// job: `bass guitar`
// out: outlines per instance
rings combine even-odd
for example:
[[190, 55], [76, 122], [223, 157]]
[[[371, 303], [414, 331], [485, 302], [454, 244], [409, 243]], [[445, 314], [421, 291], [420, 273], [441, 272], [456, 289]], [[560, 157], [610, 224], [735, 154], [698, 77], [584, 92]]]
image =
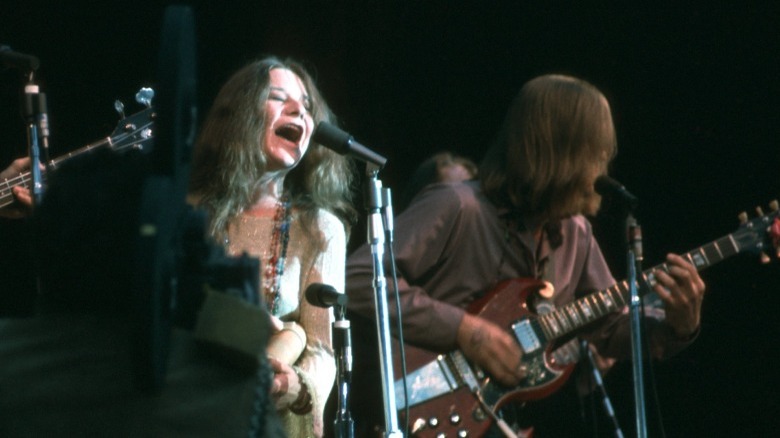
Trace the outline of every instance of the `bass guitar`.
[[[153, 140], [153, 122], [155, 115], [153, 108], [149, 107], [119, 121], [116, 127], [110, 136], [51, 160], [47, 164], [47, 169], [54, 170], [66, 160], [99, 148], [108, 147], [117, 151], [133, 149], [143, 149]], [[17, 186], [30, 188], [32, 183], [32, 172], [27, 171], [13, 177], [0, 180], [0, 208], [6, 207], [14, 202], [12, 189]]]
[[[511, 279], [501, 283], [488, 294], [470, 306], [468, 311], [507, 328], [520, 345], [523, 352], [522, 363], [527, 367], [527, 377], [517, 387], [506, 387], [494, 381], [485, 372], [471, 364], [460, 350], [439, 354], [409, 345], [404, 346], [409, 372], [407, 376], [410, 434], [419, 437], [432, 437], [483, 436], [496, 420], [496, 411], [506, 403], [538, 400], [548, 396], [560, 388], [569, 376], [576, 360], [566, 359], [573, 352], [554, 348], [580, 328], [607, 315], [622, 310], [630, 301], [630, 285], [625, 281], [578, 299], [557, 309], [550, 308], [539, 292], [547, 286], [537, 279]], [[683, 255], [700, 271], [730, 257], [743, 252], [759, 252], [766, 261], [766, 249], [776, 250], [780, 241], [780, 223], [777, 200], [771, 203], [772, 212], [749, 221], [746, 214], [741, 215], [742, 223], [738, 230]], [[402, 418], [407, 403], [404, 395], [404, 379], [395, 381], [394, 389], [397, 405]], [[669, 271], [665, 263], [642, 272], [642, 279], [652, 286], [656, 284], [655, 273], [660, 270]]]

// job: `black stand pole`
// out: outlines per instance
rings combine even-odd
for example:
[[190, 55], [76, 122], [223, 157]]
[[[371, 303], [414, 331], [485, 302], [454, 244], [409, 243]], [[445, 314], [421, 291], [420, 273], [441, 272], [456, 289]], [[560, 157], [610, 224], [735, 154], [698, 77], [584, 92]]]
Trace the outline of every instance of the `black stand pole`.
[[[37, 232], [40, 226], [36, 211], [43, 199], [44, 187], [43, 176], [40, 165], [44, 162], [47, 169], [49, 165], [48, 156], [48, 142], [49, 132], [46, 97], [34, 82], [34, 72], [38, 67], [38, 61], [36, 57], [24, 55], [20, 58], [29, 61], [22, 66], [29, 72], [28, 83], [24, 86], [23, 114], [27, 123], [28, 153], [31, 163], [31, 186], [33, 221], [36, 232], [33, 240], [39, 240], [43, 237]], [[39, 275], [42, 263], [37, 254], [33, 257], [33, 264], [35, 268], [35, 285], [37, 292], [37, 299], [40, 300], [43, 295]], [[7, 46], [0, 46], [0, 52], [6, 51]]]
[[345, 306], [336, 306], [336, 319], [332, 326], [333, 340], [334, 349], [336, 354], [337, 374], [338, 408], [334, 425], [335, 434], [336, 438], [354, 438], [354, 423], [349, 410], [349, 400], [352, 371], [352, 357], [351, 342], [350, 321], [345, 318], [346, 311]]

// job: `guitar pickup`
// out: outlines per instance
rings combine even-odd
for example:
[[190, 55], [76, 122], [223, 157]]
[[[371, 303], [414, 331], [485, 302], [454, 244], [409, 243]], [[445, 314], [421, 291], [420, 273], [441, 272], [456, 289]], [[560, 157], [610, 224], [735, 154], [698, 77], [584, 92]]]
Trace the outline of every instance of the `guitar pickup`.
[[532, 326], [529, 319], [526, 319], [512, 325], [512, 329], [515, 334], [515, 336], [519, 343], [525, 354], [531, 353], [541, 348], [541, 343]]

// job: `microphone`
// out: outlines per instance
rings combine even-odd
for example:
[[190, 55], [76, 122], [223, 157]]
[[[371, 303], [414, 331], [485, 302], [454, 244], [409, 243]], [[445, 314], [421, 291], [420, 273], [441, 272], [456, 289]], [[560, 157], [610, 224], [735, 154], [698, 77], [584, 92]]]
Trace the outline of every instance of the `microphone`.
[[635, 209], [638, 203], [637, 197], [632, 194], [620, 183], [614, 179], [606, 175], [601, 175], [595, 182], [595, 190], [602, 196], [610, 194], [616, 195], [620, 200], [624, 202], [629, 206], [631, 210]]
[[30, 72], [38, 69], [40, 65], [39, 59], [37, 57], [12, 51], [10, 47], [5, 45], [0, 45], [0, 61], [5, 68], [17, 68], [26, 72]]
[[377, 165], [380, 169], [386, 164], [386, 158], [378, 154], [359, 143], [355, 141], [351, 135], [329, 123], [325, 122], [320, 122], [315, 129], [312, 135], [312, 140], [342, 155], [350, 155], [360, 160]]
[[305, 292], [305, 297], [309, 303], [317, 307], [328, 308], [335, 305], [338, 306], [347, 306], [348, 298], [345, 294], [339, 293], [336, 289], [329, 285], [318, 283], [313, 283], [308, 286]]

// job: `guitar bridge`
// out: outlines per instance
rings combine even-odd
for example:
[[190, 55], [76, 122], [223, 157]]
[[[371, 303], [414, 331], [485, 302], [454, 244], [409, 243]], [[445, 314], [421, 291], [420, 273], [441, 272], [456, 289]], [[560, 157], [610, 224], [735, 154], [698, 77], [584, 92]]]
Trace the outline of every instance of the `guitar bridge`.
[[458, 387], [465, 384], [471, 391], [478, 391], [479, 387], [479, 382], [474, 372], [471, 368], [465, 356], [459, 351], [455, 351], [447, 356], [447, 360], [452, 367], [454, 374], [458, 380]]

